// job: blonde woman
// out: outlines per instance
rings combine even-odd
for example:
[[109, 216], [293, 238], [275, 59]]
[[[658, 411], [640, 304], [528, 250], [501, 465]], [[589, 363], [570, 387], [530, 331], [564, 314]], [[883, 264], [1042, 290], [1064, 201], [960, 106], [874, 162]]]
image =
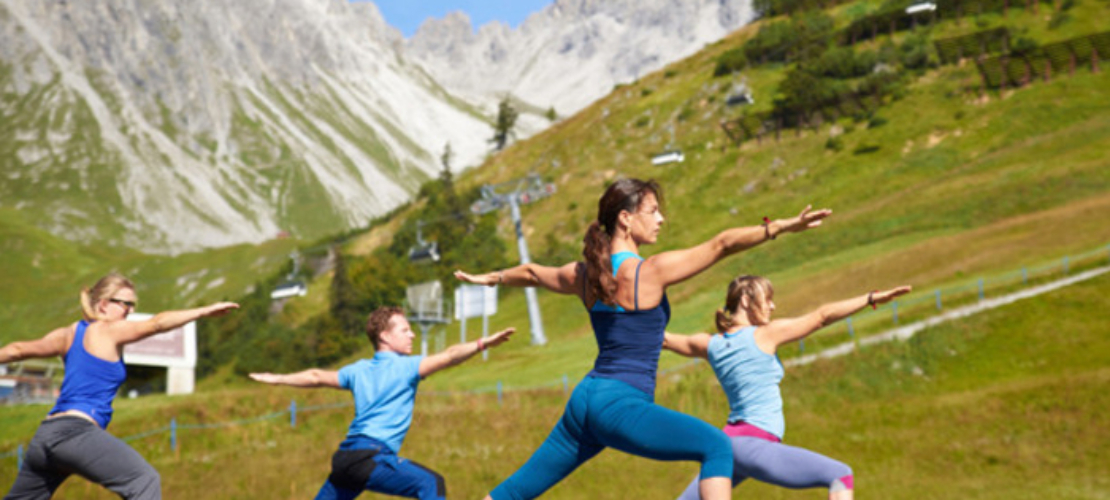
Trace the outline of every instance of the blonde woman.
[[[885, 303], [909, 292], [911, 287], [905, 286], [883, 291], [876, 291], [847, 300], [826, 304], [805, 315], [794, 318], [772, 320], [774, 291], [769, 280], [756, 276], [740, 276], [729, 284], [724, 308], [717, 311], [716, 323], [718, 334], [677, 335], [669, 332], [664, 335], [664, 348], [684, 356], [704, 358], [708, 360], [729, 400], [730, 414], [724, 432], [731, 439], [733, 454], [733, 487], [748, 478], [794, 489], [828, 487], [830, 500], [852, 500], [854, 487], [852, 470], [843, 463], [808, 450], [783, 444], [785, 425], [782, 400], [779, 387], [784, 371], [776, 353], [780, 346], [806, 337], [824, 326], [847, 317], [866, 307]], [[679, 498], [683, 500], [700, 499], [696, 479]]]
[[203, 317], [219, 315], [239, 307], [235, 303], [222, 302], [195, 309], [162, 312], [145, 321], [126, 321], [127, 316], [135, 310], [138, 301], [133, 282], [115, 272], [102, 278], [91, 288], [83, 290], [81, 296], [83, 320], [55, 329], [38, 340], [12, 343], [0, 348], [0, 364], [32, 358], [63, 356], [65, 372], [59, 397], [31, 441], [25, 460], [5, 500], [50, 498], [65, 479], [75, 473], [101, 485], [126, 499], [161, 499], [160, 475], [132, 448], [105, 430], [112, 418], [112, 402], [126, 375], [122, 352], [124, 346], [158, 333], [171, 330]]

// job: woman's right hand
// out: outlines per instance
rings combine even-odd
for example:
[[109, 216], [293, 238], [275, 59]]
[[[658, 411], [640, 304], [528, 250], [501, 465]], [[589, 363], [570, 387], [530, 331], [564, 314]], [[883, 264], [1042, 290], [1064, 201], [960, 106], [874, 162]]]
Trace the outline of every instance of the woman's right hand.
[[781, 222], [782, 226], [781, 232], [800, 232], [821, 225], [822, 221], [832, 213], [831, 209], [823, 209], [815, 211], [812, 210], [812, 205], [808, 205], [798, 216]]
[[494, 286], [498, 284], [500, 280], [500, 273], [489, 273], [478, 275], [474, 275], [466, 273], [460, 270], [456, 270], [453, 275], [460, 280], [468, 283], [486, 286]]

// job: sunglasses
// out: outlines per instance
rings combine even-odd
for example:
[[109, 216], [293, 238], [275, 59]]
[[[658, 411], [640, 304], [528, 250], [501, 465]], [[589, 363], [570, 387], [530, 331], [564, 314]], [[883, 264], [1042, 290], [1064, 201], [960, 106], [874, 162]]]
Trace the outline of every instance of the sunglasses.
[[117, 303], [133, 310], [137, 307], [137, 301], [131, 301], [113, 298], [108, 298], [109, 302]]

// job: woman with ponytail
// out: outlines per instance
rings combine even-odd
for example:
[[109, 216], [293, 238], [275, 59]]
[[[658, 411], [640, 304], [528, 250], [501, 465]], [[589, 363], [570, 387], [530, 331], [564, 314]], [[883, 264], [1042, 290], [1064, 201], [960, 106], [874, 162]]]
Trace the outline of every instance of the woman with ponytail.
[[222, 302], [195, 309], [162, 312], [145, 321], [126, 321], [127, 316], [136, 309], [137, 299], [134, 285], [125, 277], [112, 272], [81, 293], [83, 320], [54, 330], [38, 340], [12, 343], [0, 348], [0, 364], [35, 358], [63, 356], [65, 372], [59, 397], [31, 441], [26, 457], [6, 500], [50, 498], [65, 479], [75, 473], [101, 485], [126, 499], [161, 499], [160, 476], [133, 448], [105, 431], [112, 417], [112, 400], [126, 376], [122, 355], [123, 346], [161, 332], [169, 331], [203, 317], [219, 315], [239, 306], [233, 303]]
[[[795, 318], [770, 320], [775, 308], [771, 283], [766, 278], [755, 276], [740, 276], [729, 284], [724, 307], [716, 312], [717, 334], [677, 335], [667, 332], [663, 347], [684, 356], [704, 358], [708, 360], [728, 398], [731, 411], [724, 432], [730, 437], [734, 463], [732, 481], [733, 487], [748, 478], [790, 488], [828, 487], [830, 500], [852, 500], [854, 488], [852, 470], [843, 463], [805, 449], [781, 444], [785, 428], [779, 384], [785, 372], [775, 352], [781, 345], [804, 338], [824, 326], [844, 318], [866, 307], [885, 303], [911, 291], [909, 286], [873, 292], [840, 302], [826, 304], [808, 314]], [[678, 499], [683, 500], [706, 498], [699, 490], [695, 479]]]
[[671, 314], [665, 288], [698, 274], [725, 257], [767, 242], [782, 233], [798, 232], [817, 226], [831, 211], [806, 208], [798, 217], [728, 230], [697, 246], [666, 252], [645, 259], [639, 256], [640, 246], [656, 243], [663, 222], [661, 189], [655, 182], [623, 178], [609, 187], [600, 200], [597, 218], [590, 226], [584, 239], [583, 260], [556, 267], [528, 264], [475, 276], [457, 270], [457, 279], [481, 285], [540, 286], [558, 293], [578, 295], [587, 309], [599, 348], [594, 368], [575, 389], [559, 423], [530, 460], [486, 497], [498, 500], [536, 498], [606, 447], [657, 460], [684, 460], [701, 462], [700, 494], [707, 499], [731, 498], [732, 452], [724, 434], [703, 421], [654, 404], [656, 372], [665, 328]]

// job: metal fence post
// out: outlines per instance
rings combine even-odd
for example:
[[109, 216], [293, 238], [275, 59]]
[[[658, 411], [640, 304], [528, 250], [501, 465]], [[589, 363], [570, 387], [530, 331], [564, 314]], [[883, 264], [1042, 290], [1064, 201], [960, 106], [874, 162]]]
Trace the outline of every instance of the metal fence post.
[[898, 315], [898, 306], [897, 301], [893, 301], [891, 302], [893, 322], [896, 324], [900, 323], [899, 322]]
[[854, 341], [855, 337], [855, 334], [853, 325], [852, 318], [849, 316], [846, 320], [849, 335]]
[[941, 290], [937, 289], [935, 293], [935, 297], [936, 307], [938, 311], [942, 310], [942, 305]]
[[499, 380], [497, 383], [497, 393], [498, 401], [499, 405], [501, 405], [503, 401], [503, 396], [502, 394], [503, 390], [502, 381]]
[[804, 339], [800, 339], [802, 340], [799, 340], [799, 354], [804, 354]]
[[170, 427], [170, 431], [171, 449], [175, 451], [177, 450], [177, 429], [176, 418], [171, 418]]
[[1069, 272], [1069, 257], [1065, 256], [1062, 262], [1063, 272], [1066, 276]]
[[21, 470], [22, 468], [24, 456], [24, 450], [23, 445], [24, 444], [20, 443], [17, 448], [17, 470]]
[[290, 414], [290, 423], [291, 427], [296, 428], [296, 416], [297, 406], [295, 400], [292, 400], [290, 406], [289, 410]]
[[1022, 269], [1022, 281], [1023, 285], [1027, 284], [1028, 278], [1028, 274], [1027, 270], [1024, 266]]
[[984, 282], [983, 278], [979, 278], [978, 283], [978, 293], [979, 299], [981, 302], [984, 298]]
[[565, 395], [567, 393], [569, 389], [568, 380], [568, 376], [565, 374], [563, 374], [562, 378], [564, 391]]

